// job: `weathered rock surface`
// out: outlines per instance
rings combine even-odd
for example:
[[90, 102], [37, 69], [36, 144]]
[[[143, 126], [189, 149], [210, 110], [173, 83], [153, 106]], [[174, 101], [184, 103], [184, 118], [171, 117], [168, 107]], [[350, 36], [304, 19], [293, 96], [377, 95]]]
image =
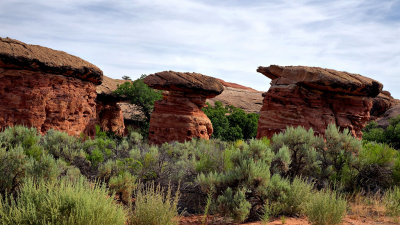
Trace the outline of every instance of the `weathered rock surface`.
[[117, 103], [125, 101], [124, 100], [110, 93], [106, 93], [102, 92], [103, 93], [98, 93], [96, 100], [97, 123], [98, 123], [103, 131], [107, 131], [112, 132], [121, 136], [125, 134], [125, 128], [123, 112], [119, 104]]
[[151, 116], [149, 132], [149, 142], [153, 144], [160, 144], [173, 141], [184, 142], [196, 138], [209, 139], [213, 132], [213, 130], [211, 122], [201, 109], [205, 104], [207, 98], [214, 97], [223, 91], [223, 86], [214, 78], [196, 73], [182, 73], [170, 71], [165, 71], [147, 76], [144, 80], [146, 84], [153, 88], [164, 90], [163, 95], [163, 99], [155, 102], [154, 110]]
[[0, 38], [0, 68], [35, 71], [39, 71], [43, 73], [60, 75], [77, 78], [84, 81], [89, 81], [97, 85], [101, 84], [103, 75], [102, 71], [94, 65], [75, 56], [66, 53], [37, 45], [31, 45], [9, 38]]
[[259, 67], [257, 71], [272, 79], [269, 91], [264, 94], [264, 103], [260, 113], [257, 137], [270, 137], [275, 133], [281, 132], [288, 126], [302, 126], [306, 128], [312, 128], [318, 134], [323, 134], [328, 124], [334, 123], [342, 129], [348, 128], [353, 135], [357, 137], [362, 137], [362, 129], [370, 119], [370, 112], [373, 105], [372, 98], [377, 96], [382, 91], [382, 84], [372, 79], [356, 74], [314, 67], [294, 66], [283, 67], [273, 65], [269, 67]]
[[83, 133], [90, 135], [94, 135], [94, 127], [96, 123], [96, 98], [95, 85], [90, 82], [84, 82], [75, 78], [41, 72], [18, 69], [10, 69], [0, 68], [0, 128], [2, 129], [8, 126], [13, 126], [19, 124], [37, 128], [41, 133], [45, 133], [48, 129], [55, 129], [64, 131], [71, 135], [79, 135]]
[[[19, 124], [37, 128], [42, 134], [51, 128], [64, 131], [71, 135], [79, 135], [83, 133], [94, 136], [95, 125], [105, 121], [113, 121], [112, 116], [121, 117], [113, 113], [103, 113], [112, 111], [109, 106], [98, 105], [96, 89], [96, 85], [101, 83], [103, 78], [102, 71], [95, 66], [79, 58], [66, 53], [35, 45], [26, 44], [19, 41], [7, 38], [0, 38], [0, 129]], [[108, 128], [114, 126], [107, 124]], [[104, 119], [99, 118], [105, 115]]]
[[390, 92], [386, 91], [382, 91], [380, 94], [373, 99], [373, 106], [370, 113], [371, 115], [371, 120], [375, 120], [383, 116], [384, 116], [385, 112], [389, 110], [392, 107], [398, 104], [400, 104], [400, 101], [392, 97]]
[[120, 85], [126, 82], [125, 80], [118, 80], [103, 76], [102, 84], [96, 87], [97, 97], [96, 99], [97, 107], [96, 106], [98, 122], [103, 131], [110, 131], [119, 135], [125, 135], [125, 127], [124, 112], [121, 106], [123, 104], [127, 104], [128, 99], [118, 96], [112, 93], [117, 89], [118, 85]]
[[212, 77], [207, 76], [197, 73], [185, 73], [170, 71], [164, 71], [162, 72], [156, 73], [146, 77], [144, 81], [147, 85], [155, 89], [163, 90], [180, 92], [189, 93], [193, 93], [197, 95], [201, 95], [210, 98], [214, 97], [222, 93], [223, 89], [223, 85], [219, 81]]
[[380, 127], [385, 128], [387, 128], [388, 127], [390, 123], [390, 119], [393, 118], [394, 118], [400, 115], [400, 104], [396, 104], [390, 108], [379, 118], [376, 121]]
[[219, 95], [206, 101], [212, 105], [214, 105], [216, 101], [220, 101], [224, 105], [232, 105], [239, 108], [243, 109], [246, 113], [258, 113], [262, 107], [263, 101], [263, 95], [262, 97], [263, 92], [255, 90], [254, 89], [237, 84], [228, 82], [218, 79], [224, 87], [224, 91]]

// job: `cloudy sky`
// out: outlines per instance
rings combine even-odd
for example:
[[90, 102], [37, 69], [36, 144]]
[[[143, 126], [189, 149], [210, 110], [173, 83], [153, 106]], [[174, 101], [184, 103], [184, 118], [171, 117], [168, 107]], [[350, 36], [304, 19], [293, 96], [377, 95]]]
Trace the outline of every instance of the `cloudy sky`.
[[127, 75], [135, 79], [141, 75], [167, 70], [197, 72], [249, 86], [262, 91], [268, 90], [270, 80], [255, 71], [259, 65], [266, 66], [272, 64], [317, 66], [357, 73], [379, 80], [396, 98], [400, 98], [400, 0], [339, 0], [335, 1], [313, 0], [124, 0], [0, 0], [0, 36], [14, 38], [30, 44], [37, 44], [64, 51], [82, 58], [96, 65], [103, 70], [105, 75], [116, 78]]

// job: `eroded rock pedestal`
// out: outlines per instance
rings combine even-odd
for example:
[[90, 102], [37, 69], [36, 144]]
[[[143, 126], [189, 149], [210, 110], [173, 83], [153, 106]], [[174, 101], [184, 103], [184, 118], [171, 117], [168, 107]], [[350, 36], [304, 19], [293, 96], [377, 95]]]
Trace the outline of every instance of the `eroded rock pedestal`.
[[95, 66], [79, 58], [63, 52], [36, 45], [31, 45], [15, 40], [7, 38], [0, 38], [0, 129], [18, 124], [37, 128], [42, 134], [51, 129], [64, 131], [71, 135], [78, 135], [82, 133], [93, 136], [95, 132], [95, 125], [104, 120], [97, 110], [102, 107], [97, 105], [96, 85], [102, 84], [103, 72]]
[[147, 76], [143, 81], [149, 86], [156, 89], [164, 90], [162, 100], [155, 102], [154, 110], [151, 115], [149, 133], [149, 143], [158, 144], [175, 141], [182, 142], [196, 138], [209, 139], [214, 131], [211, 122], [201, 109], [205, 105], [206, 99], [214, 97], [223, 91], [223, 86], [214, 78], [195, 73], [181, 73], [169, 71], [162, 72]]
[[370, 112], [373, 104], [372, 98], [377, 96], [382, 90], [382, 84], [369, 78], [356, 74], [314, 67], [292, 66], [281, 67], [281, 66], [272, 65], [269, 67], [259, 67], [257, 71], [272, 79], [269, 91], [264, 94], [263, 106], [260, 112], [257, 137], [272, 137], [273, 134], [281, 132], [288, 126], [302, 126], [306, 128], [312, 128], [318, 134], [323, 134], [328, 124], [333, 123], [342, 129], [348, 128], [354, 137], [362, 137], [362, 129], [370, 119]]

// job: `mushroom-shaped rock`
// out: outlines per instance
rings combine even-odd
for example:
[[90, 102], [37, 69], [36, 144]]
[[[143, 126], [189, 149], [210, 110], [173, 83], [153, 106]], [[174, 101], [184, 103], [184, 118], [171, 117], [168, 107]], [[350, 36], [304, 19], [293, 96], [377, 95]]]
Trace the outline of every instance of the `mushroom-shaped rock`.
[[95, 66], [75, 56], [70, 55], [64, 52], [54, 50], [36, 45], [31, 45], [15, 40], [7, 38], [0, 38], [0, 129], [10, 126], [21, 124], [26, 126], [35, 127], [43, 134], [50, 129], [55, 129], [67, 132], [72, 135], [80, 135], [82, 132], [92, 136], [94, 130], [94, 126], [97, 122], [96, 103], [96, 85], [101, 83], [103, 75], [101, 70]]
[[184, 73], [169, 71], [164, 71], [147, 76], [144, 81], [147, 85], [153, 88], [163, 90], [163, 99], [155, 102], [154, 109], [151, 115], [149, 133], [149, 143], [158, 144], [175, 141], [182, 142], [196, 138], [209, 139], [213, 132], [213, 130], [211, 122], [201, 109], [205, 104], [207, 98], [211, 98], [223, 92], [223, 86], [218, 80], [214, 78], [196, 73]]
[[263, 107], [260, 112], [257, 137], [270, 137], [274, 134], [283, 131], [288, 126], [302, 126], [306, 128], [312, 128], [318, 134], [323, 134], [328, 124], [333, 123], [342, 129], [348, 128], [354, 137], [362, 137], [362, 129], [370, 119], [370, 113], [372, 106], [372, 98], [377, 96], [382, 90], [383, 85], [377, 81], [357, 74], [354, 74], [316, 67], [294, 66], [280, 66], [272, 65], [268, 67], [259, 67], [257, 71], [272, 79], [270, 89], [264, 95]]

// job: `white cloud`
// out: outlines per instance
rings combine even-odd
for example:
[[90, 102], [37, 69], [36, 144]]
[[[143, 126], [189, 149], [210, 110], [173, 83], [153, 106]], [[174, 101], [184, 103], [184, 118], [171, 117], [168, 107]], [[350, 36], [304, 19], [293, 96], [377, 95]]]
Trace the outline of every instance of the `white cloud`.
[[320, 66], [362, 74], [381, 81], [395, 97], [400, 98], [399, 82], [400, 68], [399, 64], [400, 50], [400, 21], [388, 16], [398, 7], [395, 0], [382, 2], [377, 0], [299, 1], [244, 1], [236, 0], [226, 1], [190, 0], [156, 0], [82, 1], [74, 0], [52, 1], [2, 0], [0, 4], [0, 36], [9, 36], [25, 42], [43, 45], [79, 56], [97, 65], [109, 76], [118, 78], [125, 74], [134, 77], [163, 70], [192, 71], [199, 72], [266, 91], [270, 80], [255, 72], [259, 65], [266, 66], [270, 64]]

